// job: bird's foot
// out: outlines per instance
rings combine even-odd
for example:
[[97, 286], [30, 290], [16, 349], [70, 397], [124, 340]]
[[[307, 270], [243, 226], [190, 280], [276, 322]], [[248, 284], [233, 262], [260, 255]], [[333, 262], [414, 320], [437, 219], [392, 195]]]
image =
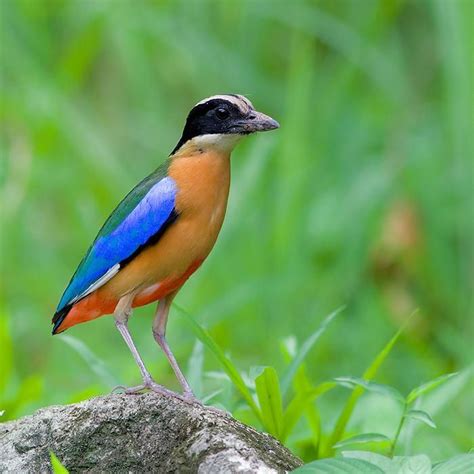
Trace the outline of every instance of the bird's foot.
[[217, 415], [229, 417], [230, 413], [226, 411], [219, 408], [204, 404], [201, 400], [196, 397], [190, 388], [183, 391], [182, 395], [179, 395], [181, 399], [186, 402], [193, 405], [197, 405], [207, 410], [216, 414]]
[[183, 392], [181, 395], [182, 398], [189, 401], [189, 402], [202, 404], [202, 403], [194, 394], [190, 388], [189, 389], [183, 390]]
[[229, 413], [216, 407], [206, 405], [194, 395], [194, 393], [190, 390], [185, 391], [181, 394], [172, 391], [161, 385], [160, 385], [153, 380], [145, 380], [143, 384], [131, 387], [120, 385], [114, 388], [111, 393], [113, 394], [118, 393], [122, 393], [132, 395], [140, 394], [146, 391], [151, 391], [166, 397], [172, 397], [191, 405], [197, 405], [222, 416], [222, 415], [229, 416]]
[[135, 386], [131, 387], [127, 387], [122, 385], [115, 387], [112, 391], [112, 393], [139, 394], [149, 390], [160, 394], [164, 396], [171, 396], [175, 397], [179, 395], [158, 384], [150, 377], [145, 377], [142, 384]]
[[154, 392], [164, 396], [169, 397], [176, 398], [180, 400], [183, 400], [182, 396], [179, 394], [170, 390], [163, 386], [158, 384], [152, 380], [145, 384], [146, 388]]
[[184, 390], [183, 393], [178, 395], [179, 399], [191, 405], [193, 405], [204, 406], [204, 405], [194, 394], [189, 388], [188, 390]]
[[133, 394], [137, 394], [147, 390], [148, 387], [146, 385], [142, 384], [137, 386], [132, 387], [128, 387], [121, 385], [117, 386], [113, 389], [111, 393], [114, 394], [118, 393]]
[[184, 402], [191, 404], [202, 404], [194, 395], [191, 391], [186, 392], [182, 394], [176, 393], [157, 383], [152, 379], [145, 379], [141, 385], [131, 387], [127, 387], [122, 385], [115, 387], [112, 391], [112, 393], [138, 394], [142, 393], [146, 391], [151, 391], [167, 397], [176, 398]]

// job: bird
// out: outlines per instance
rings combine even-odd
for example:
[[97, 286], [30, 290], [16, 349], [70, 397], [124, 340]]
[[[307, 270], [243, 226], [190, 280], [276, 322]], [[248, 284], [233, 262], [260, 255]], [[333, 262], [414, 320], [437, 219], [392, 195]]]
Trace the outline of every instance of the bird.
[[200, 267], [211, 251], [219, 234], [226, 212], [230, 183], [230, 155], [237, 143], [246, 135], [279, 128], [279, 123], [269, 116], [257, 111], [248, 98], [238, 94], [212, 95], [200, 101], [190, 110], [180, 139], [166, 160], [131, 190], [108, 217], [80, 263], [63, 293], [52, 320], [52, 335], [58, 334], [77, 324], [93, 320], [103, 315], [112, 314], [116, 327], [124, 340], [141, 372], [142, 384], [124, 389], [127, 394], [148, 390], [165, 395], [178, 395], [155, 381], [146, 367], [134, 343], [128, 327], [128, 321], [133, 308], [158, 302], [152, 326], [153, 336], [168, 360], [182, 389], [181, 397], [186, 400], [197, 400], [166, 340], [166, 329], [170, 307], [174, 298], [188, 278]]

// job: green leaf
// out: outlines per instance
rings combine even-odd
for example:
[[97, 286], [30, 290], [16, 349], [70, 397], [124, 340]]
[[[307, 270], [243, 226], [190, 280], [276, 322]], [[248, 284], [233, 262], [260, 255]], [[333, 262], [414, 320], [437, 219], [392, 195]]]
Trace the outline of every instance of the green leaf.
[[402, 403], [406, 402], [403, 395], [396, 389], [387, 385], [377, 383], [368, 381], [361, 378], [355, 377], [346, 376], [344, 377], [338, 377], [333, 380], [341, 386], [351, 389], [358, 387], [360, 387], [365, 390], [383, 395], [388, 396]]
[[378, 354], [364, 373], [362, 377], [365, 380], [372, 380], [377, 374], [378, 370], [385, 360], [393, 348], [395, 344], [414, 316], [419, 312], [418, 308], [410, 314], [396, 333]]
[[381, 469], [384, 474], [392, 473], [392, 459], [377, 453], [367, 451], [353, 450], [348, 451], [344, 451], [341, 453], [344, 458], [355, 459], [364, 461], [376, 466]]
[[353, 473], [376, 474], [384, 474], [384, 471], [375, 465], [363, 460], [357, 459], [333, 458], [328, 458], [311, 462], [290, 472], [297, 474], [346, 474]]
[[336, 386], [336, 382], [323, 382], [312, 389], [305, 392], [300, 392], [296, 395], [294, 397], [288, 405], [284, 413], [283, 431], [281, 437], [283, 441], [288, 437], [291, 431], [311, 403], [321, 395], [332, 389]]
[[451, 378], [441, 386], [434, 391], [430, 392], [427, 396], [423, 397], [423, 409], [429, 412], [430, 414], [435, 415], [442, 409], [446, 407], [463, 391], [467, 384], [471, 383], [473, 379], [474, 367], [468, 367], [458, 372], [457, 376]]
[[374, 433], [365, 433], [367, 434], [356, 435], [346, 439], [339, 442], [332, 447], [336, 448], [340, 448], [350, 446], [348, 445], [360, 444], [384, 442], [390, 442], [390, 439], [386, 436], [382, 434]]
[[[364, 391], [364, 387], [356, 386], [353, 390], [339, 416], [323, 453], [327, 456], [331, 454], [333, 449], [332, 446], [336, 444], [341, 438], [349, 421], [358, 400]], [[382, 349], [364, 372], [363, 376], [363, 380], [368, 381], [372, 380], [376, 375], [379, 369], [389, 354], [402, 333], [416, 312], [416, 310], [408, 317], [406, 321]]]
[[344, 458], [363, 460], [377, 466], [385, 474], [431, 474], [431, 463], [427, 455], [403, 456], [398, 456], [391, 458], [376, 453], [365, 451], [344, 451], [342, 454]]
[[65, 466], [61, 463], [55, 454], [51, 451], [50, 452], [50, 459], [52, 470], [54, 474], [68, 474], [69, 472]]
[[286, 370], [282, 378], [281, 388], [282, 396], [286, 399], [287, 394], [291, 386], [292, 381], [298, 369], [315, 343], [324, 332], [332, 321], [346, 306], [341, 306], [326, 317], [316, 331], [311, 334], [307, 340], [302, 345]]
[[[336, 386], [334, 382], [324, 382], [314, 387], [306, 374], [306, 365], [304, 362], [298, 370], [293, 380], [293, 385], [295, 396], [303, 395], [303, 402], [301, 406], [304, 410], [295, 420], [290, 420], [290, 426], [285, 425], [284, 430], [289, 434], [302, 415], [306, 418], [311, 434], [311, 441], [314, 448], [314, 452], [318, 455], [321, 438], [321, 416], [318, 408], [314, 401], [322, 394]], [[289, 419], [284, 417], [285, 422]]]
[[185, 318], [188, 323], [195, 334], [201, 341], [211, 352], [216, 358], [222, 366], [225, 372], [249, 406], [254, 412], [258, 419], [263, 422], [262, 415], [258, 407], [237, 368], [233, 364], [225, 355], [222, 350], [215, 342], [207, 331], [196, 322], [189, 313], [179, 306], [175, 304], [173, 304]]
[[389, 474], [431, 474], [431, 462], [428, 456], [421, 454], [420, 455], [408, 456], [395, 456], [392, 461], [392, 471], [389, 471]]
[[255, 380], [257, 394], [261, 409], [264, 425], [268, 432], [279, 439], [281, 434], [283, 425], [283, 417], [282, 402], [278, 376], [275, 369], [272, 367], [265, 367], [260, 375]]
[[319, 447], [321, 439], [321, 416], [316, 404], [308, 403], [305, 410], [304, 414], [311, 432], [311, 438], [310, 440], [314, 448], [314, 452], [318, 455], [319, 451]]
[[436, 425], [430, 415], [425, 411], [412, 409], [407, 412], [404, 416], [406, 417], [404, 418], [410, 418], [424, 423], [429, 426], [436, 429]]
[[261, 375], [267, 366], [263, 366], [259, 365], [260, 366], [251, 366], [248, 372], [248, 375], [244, 373], [243, 375], [244, 381], [245, 381], [247, 386], [252, 389], [252, 388], [255, 389], [255, 379]]
[[430, 392], [448, 380], [459, 373], [451, 373], [439, 377], [417, 387], [412, 390], [407, 397], [407, 404], [411, 404], [414, 401], [421, 396]]
[[474, 474], [474, 454], [460, 454], [450, 459], [435, 464], [432, 469], [433, 474]]

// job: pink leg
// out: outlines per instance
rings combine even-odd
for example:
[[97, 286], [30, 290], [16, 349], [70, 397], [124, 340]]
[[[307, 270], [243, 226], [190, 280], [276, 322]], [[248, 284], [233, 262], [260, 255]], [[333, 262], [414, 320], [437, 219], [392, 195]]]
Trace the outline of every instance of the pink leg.
[[170, 294], [159, 302], [153, 324], [153, 334], [155, 339], [165, 354], [179, 382], [183, 389], [183, 395], [185, 398], [194, 400], [196, 399], [173, 354], [165, 338], [166, 328], [170, 306], [175, 294]]
[[131, 301], [133, 301], [133, 295], [127, 295], [121, 299], [117, 305], [114, 316], [116, 326], [130, 350], [140, 370], [143, 380], [143, 384], [136, 387], [124, 388], [125, 393], [136, 393], [140, 391], [148, 389], [166, 396], [171, 396], [181, 398], [178, 395], [155, 382], [146, 367], [134, 343], [128, 328], [128, 319], [131, 313]]

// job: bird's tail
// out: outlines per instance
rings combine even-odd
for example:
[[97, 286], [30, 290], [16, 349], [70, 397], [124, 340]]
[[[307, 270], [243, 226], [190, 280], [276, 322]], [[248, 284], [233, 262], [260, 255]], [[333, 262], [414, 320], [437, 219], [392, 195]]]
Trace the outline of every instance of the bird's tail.
[[66, 305], [65, 307], [55, 313], [52, 319], [53, 329], [52, 328], [52, 333], [53, 335], [57, 334], [62, 331], [59, 330], [59, 329], [64, 320], [69, 313], [72, 307], [72, 305]]

